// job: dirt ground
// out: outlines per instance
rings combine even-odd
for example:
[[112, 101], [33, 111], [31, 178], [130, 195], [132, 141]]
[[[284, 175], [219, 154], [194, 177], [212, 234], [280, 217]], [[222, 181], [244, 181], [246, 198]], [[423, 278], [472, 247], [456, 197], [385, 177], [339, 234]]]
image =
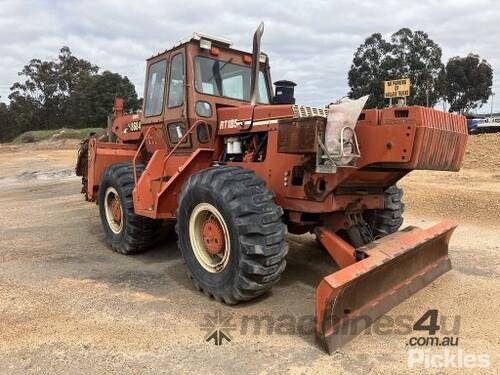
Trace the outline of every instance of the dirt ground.
[[[407, 344], [411, 337], [426, 334], [378, 328], [359, 336], [330, 357], [318, 346], [309, 327], [299, 324], [314, 315], [315, 288], [322, 276], [332, 272], [336, 267], [317, 245], [312, 235], [289, 236], [290, 250], [287, 268], [281, 281], [269, 294], [256, 301], [231, 307], [221, 305], [196, 291], [186, 276], [184, 266], [174, 240], [166, 233], [161, 245], [141, 255], [121, 256], [106, 248], [96, 206], [82, 200], [79, 178], [72, 175], [76, 154], [76, 140], [65, 143], [0, 147], [0, 373], [244, 373], [320, 373], [337, 374], [430, 372], [424, 366], [408, 369], [409, 348]], [[447, 216], [460, 222], [449, 247], [454, 269], [389, 312], [386, 317], [390, 322], [405, 316], [410, 317], [411, 325], [429, 309], [438, 309], [440, 316], [452, 321], [459, 315], [460, 327], [453, 335], [459, 337], [459, 345], [448, 350], [453, 353], [489, 356], [490, 367], [468, 370], [473, 373], [499, 373], [500, 325], [500, 134], [487, 134], [470, 137], [464, 168], [460, 173], [413, 171], [400, 184], [405, 190], [406, 214], [404, 223], [426, 227]], [[230, 317], [234, 326], [222, 324], [222, 328], [233, 339], [218, 347], [204, 340], [211, 326], [205, 315]], [[255, 317], [268, 317], [275, 320], [259, 332], [254, 332], [251, 324], [246, 332], [244, 323]], [[443, 347], [421, 347], [430, 354], [443, 354]], [[462, 369], [452, 368], [435, 371], [462, 373]], [[287, 321], [285, 329], [277, 323]]]

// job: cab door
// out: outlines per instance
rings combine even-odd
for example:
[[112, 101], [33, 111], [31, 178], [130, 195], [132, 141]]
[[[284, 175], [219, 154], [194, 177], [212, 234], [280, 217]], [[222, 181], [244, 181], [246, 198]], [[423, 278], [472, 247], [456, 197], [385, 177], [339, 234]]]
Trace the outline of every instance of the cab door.
[[144, 102], [141, 123], [142, 132], [146, 138], [145, 143], [146, 148], [151, 154], [160, 149], [164, 149], [166, 144], [166, 139], [163, 128], [165, 113], [164, 103], [166, 94], [168, 61], [168, 52], [150, 59], [147, 63], [145, 88], [144, 91]]
[[[165, 103], [165, 113], [164, 117], [165, 131], [169, 148], [175, 147], [179, 141], [188, 129], [186, 102], [186, 72], [185, 49], [184, 48], [170, 52], [169, 71], [167, 91], [167, 95]], [[178, 148], [178, 152], [181, 152], [192, 147], [190, 135], [188, 136]]]

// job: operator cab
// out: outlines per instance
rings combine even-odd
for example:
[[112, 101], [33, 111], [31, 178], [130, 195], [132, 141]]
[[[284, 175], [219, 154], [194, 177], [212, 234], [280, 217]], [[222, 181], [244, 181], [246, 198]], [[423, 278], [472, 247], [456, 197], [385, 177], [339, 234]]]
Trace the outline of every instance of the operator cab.
[[[147, 60], [143, 110], [141, 123], [145, 135], [150, 127], [155, 127], [156, 141], [152, 144], [145, 142], [149, 152], [167, 146], [168, 150], [175, 146], [193, 124], [198, 123], [196, 127], [183, 141], [178, 147], [178, 152], [190, 152], [196, 148], [213, 145], [217, 121], [217, 109], [224, 107], [236, 107], [241, 108], [250, 107], [252, 88], [252, 54], [231, 48], [232, 43], [228, 40], [201, 33], [196, 33], [180, 42], [174, 47]], [[258, 87], [256, 104], [270, 104], [272, 100], [272, 90], [268, 57], [260, 52], [258, 66]]]

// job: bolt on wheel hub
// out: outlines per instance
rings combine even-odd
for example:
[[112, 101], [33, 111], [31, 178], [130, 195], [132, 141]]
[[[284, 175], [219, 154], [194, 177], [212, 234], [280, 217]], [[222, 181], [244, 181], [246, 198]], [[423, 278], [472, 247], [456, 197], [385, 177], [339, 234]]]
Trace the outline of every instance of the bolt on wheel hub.
[[120, 204], [119, 199], [115, 196], [113, 200], [111, 202], [111, 209], [113, 217], [116, 222], [120, 222], [121, 220], [121, 208]]
[[120, 199], [117, 190], [111, 186], [106, 189], [104, 200], [105, 216], [110, 229], [116, 234], [120, 233], [123, 227], [123, 211]]
[[202, 235], [205, 248], [210, 254], [216, 254], [221, 253], [224, 249], [224, 233], [222, 228], [219, 222], [215, 219], [211, 217], [204, 222], [202, 226]]
[[225, 268], [229, 261], [231, 248], [228, 227], [222, 215], [216, 207], [208, 203], [200, 203], [192, 210], [189, 222], [189, 233], [193, 252], [200, 265], [206, 270], [212, 273], [216, 273], [221, 272]]

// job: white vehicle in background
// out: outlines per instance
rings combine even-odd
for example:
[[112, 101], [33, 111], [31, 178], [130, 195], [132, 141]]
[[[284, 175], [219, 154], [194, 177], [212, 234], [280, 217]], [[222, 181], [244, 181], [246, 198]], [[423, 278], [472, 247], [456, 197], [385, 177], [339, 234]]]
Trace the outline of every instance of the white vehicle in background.
[[492, 117], [478, 118], [468, 119], [467, 122], [470, 135], [471, 134], [479, 133], [484, 132], [495, 132], [500, 131], [500, 116], [490, 116]]

